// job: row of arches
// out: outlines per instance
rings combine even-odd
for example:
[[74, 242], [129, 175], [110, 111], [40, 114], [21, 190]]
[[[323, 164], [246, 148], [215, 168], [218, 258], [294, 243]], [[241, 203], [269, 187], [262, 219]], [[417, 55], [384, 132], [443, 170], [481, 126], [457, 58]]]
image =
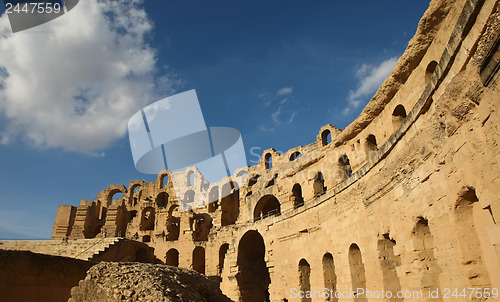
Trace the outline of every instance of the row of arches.
[[[206, 268], [206, 261], [205, 248], [198, 246], [193, 249], [192, 255], [192, 269], [200, 273], [205, 274]], [[179, 252], [176, 248], [172, 248], [168, 250], [165, 256], [165, 264], [168, 265], [178, 267], [179, 265]], [[220, 246], [219, 251], [219, 259], [217, 267], [217, 271], [219, 276], [221, 276], [223, 271], [225, 258], [227, 253], [229, 249], [229, 243], [225, 243]]]

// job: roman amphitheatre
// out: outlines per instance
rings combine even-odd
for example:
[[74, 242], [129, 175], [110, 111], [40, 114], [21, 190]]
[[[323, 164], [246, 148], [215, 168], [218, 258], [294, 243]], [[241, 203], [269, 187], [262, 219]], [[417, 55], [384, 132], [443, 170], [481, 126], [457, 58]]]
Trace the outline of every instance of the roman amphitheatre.
[[[10, 301], [77, 301], [220, 301], [200, 289], [198, 296], [166, 295], [156, 298], [152, 293], [138, 297], [142, 282], [153, 282], [157, 272], [178, 267], [178, 274], [191, 274], [195, 284], [182, 285], [187, 291], [203, 278], [220, 299], [246, 302], [281, 301], [500, 301], [500, 197], [500, 134], [499, 130], [500, 6], [498, 0], [433, 0], [418, 25], [417, 31], [394, 69], [358, 117], [343, 131], [329, 124], [320, 128], [313, 143], [293, 148], [281, 154], [272, 149], [265, 150], [258, 165], [243, 168], [217, 183], [208, 183], [196, 168], [189, 168], [182, 172], [161, 171], [155, 182], [134, 181], [125, 185], [114, 184], [98, 193], [95, 200], [81, 200], [79, 205], [59, 205], [51, 242], [0, 241], [4, 260], [0, 266], [0, 293]], [[183, 195], [176, 194], [171, 179], [181, 175]], [[131, 270], [138, 279], [123, 289]], [[105, 296], [107, 285], [112, 294]]]

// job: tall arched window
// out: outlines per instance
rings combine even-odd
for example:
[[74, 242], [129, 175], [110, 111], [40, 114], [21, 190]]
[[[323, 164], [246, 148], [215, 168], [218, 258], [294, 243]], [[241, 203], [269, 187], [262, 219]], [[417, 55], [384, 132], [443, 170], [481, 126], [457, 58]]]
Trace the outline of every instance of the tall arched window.
[[272, 157], [271, 153], [267, 153], [265, 156], [265, 169], [272, 169], [273, 165], [272, 161]]
[[326, 129], [321, 134], [322, 146], [324, 146], [328, 145], [331, 141], [331, 134], [330, 130]]

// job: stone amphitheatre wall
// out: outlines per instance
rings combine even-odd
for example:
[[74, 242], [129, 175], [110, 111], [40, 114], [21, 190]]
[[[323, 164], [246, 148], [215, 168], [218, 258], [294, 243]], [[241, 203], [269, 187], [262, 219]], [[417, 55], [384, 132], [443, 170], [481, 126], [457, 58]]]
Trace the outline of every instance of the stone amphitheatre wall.
[[8, 251], [0, 250], [0, 288], [0, 300], [5, 301], [28, 302], [67, 302], [71, 295], [71, 288], [78, 285], [79, 281], [85, 278], [87, 270], [96, 263], [63, 257], [38, 254], [26, 251]]
[[[293, 296], [296, 291], [320, 291], [325, 287], [343, 292], [358, 288], [374, 291], [421, 291], [425, 301], [429, 291], [439, 290], [441, 300], [446, 300], [445, 294], [472, 288], [500, 288], [500, 199], [496, 193], [500, 185], [499, 150], [499, 41], [500, 25], [499, 0], [437, 0], [431, 2], [406, 50], [393, 71], [358, 118], [343, 131], [329, 124], [322, 127], [314, 143], [294, 148], [280, 155], [273, 149], [265, 150], [258, 165], [237, 170], [232, 178], [210, 185], [195, 168], [175, 173], [163, 171], [155, 182], [132, 181], [128, 187], [113, 184], [91, 201], [82, 200], [78, 207], [59, 206], [52, 238], [92, 238], [104, 235], [137, 238], [154, 248], [155, 255], [167, 264], [190, 268], [221, 279], [221, 291], [235, 301], [311, 301]], [[185, 186], [174, 190], [171, 179], [180, 175], [185, 179]], [[352, 301], [352, 297], [333, 298], [329, 301]], [[378, 299], [360, 295], [359, 300], [374, 301]], [[472, 299], [454, 296], [452, 301], [468, 301]], [[312, 301], [326, 301], [316, 296]], [[177, 197], [180, 188], [186, 193]]]

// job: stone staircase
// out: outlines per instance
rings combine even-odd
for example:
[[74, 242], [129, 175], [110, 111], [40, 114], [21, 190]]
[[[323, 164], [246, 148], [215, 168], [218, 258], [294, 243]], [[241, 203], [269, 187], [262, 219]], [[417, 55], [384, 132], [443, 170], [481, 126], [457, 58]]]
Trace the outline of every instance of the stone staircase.
[[0, 249], [7, 250], [20, 250], [29, 251], [36, 253], [60, 256], [84, 260], [90, 260], [103, 253], [111, 247], [117, 244], [125, 238], [113, 237], [109, 238], [81, 239], [70, 239], [66, 243], [61, 240], [31, 241], [0, 241]]

